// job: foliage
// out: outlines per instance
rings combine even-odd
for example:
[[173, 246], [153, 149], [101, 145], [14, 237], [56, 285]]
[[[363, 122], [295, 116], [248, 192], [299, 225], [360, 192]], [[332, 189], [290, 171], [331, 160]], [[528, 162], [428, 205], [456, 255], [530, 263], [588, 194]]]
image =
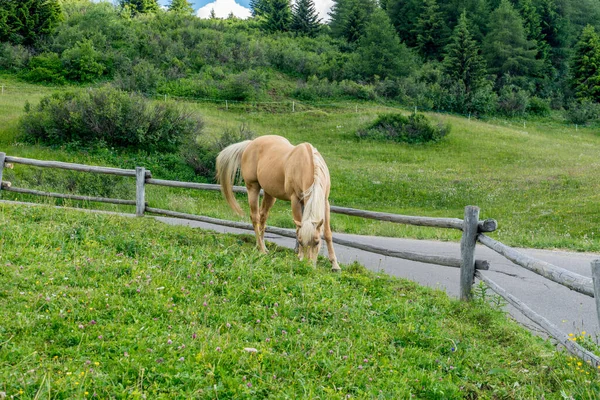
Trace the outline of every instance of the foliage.
[[99, 52], [94, 48], [93, 43], [88, 39], [78, 43], [73, 47], [64, 51], [62, 57], [62, 61], [68, 78], [74, 81], [85, 82], [91, 82], [102, 76], [106, 68], [101, 62], [101, 57]]
[[292, 21], [292, 15], [290, 3], [290, 0], [268, 0], [266, 3], [265, 10], [263, 14], [263, 29], [269, 32], [286, 32], [290, 29], [290, 25]]
[[198, 117], [182, 110], [178, 105], [163, 102], [152, 104], [142, 97], [107, 87], [95, 90], [62, 93], [43, 98], [37, 107], [27, 107], [26, 112], [20, 123], [25, 139], [30, 142], [39, 142], [51, 145], [68, 145], [78, 147], [88, 147], [96, 145], [124, 148], [133, 148], [154, 151], [172, 152], [177, 150], [184, 139], [189, 136], [199, 134], [203, 124]]
[[413, 60], [409, 51], [405, 45], [401, 44], [385, 12], [381, 10], [376, 10], [372, 15], [370, 20], [365, 29], [364, 35], [360, 38], [355, 55], [354, 65], [359, 76], [371, 80], [376, 76], [383, 79], [390, 77], [407, 76], [413, 67]]
[[524, 90], [513, 85], [506, 85], [501, 88], [498, 100], [498, 111], [502, 114], [506, 116], [512, 117], [525, 114], [529, 104], [529, 94]]
[[423, 6], [423, 11], [420, 15], [415, 26], [414, 30], [416, 34], [416, 46], [420, 54], [427, 59], [432, 60], [436, 60], [441, 57], [443, 49], [448, 37], [448, 29], [444, 22], [444, 14], [439, 10], [439, 6], [436, 0], [425, 0]]
[[28, 70], [21, 72], [21, 76], [26, 80], [30, 82], [39, 83], [56, 84], [60, 85], [66, 83], [62, 62], [56, 53], [44, 53], [39, 55], [32, 57], [28, 65]]
[[583, 31], [575, 49], [572, 65], [573, 86], [577, 96], [580, 99], [588, 99], [596, 102], [600, 102], [600, 37], [593, 26], [588, 25]]
[[522, 19], [512, 5], [509, 0], [502, 0], [499, 7], [490, 15], [489, 33], [486, 36], [483, 43], [483, 54], [487, 61], [488, 71], [494, 74], [498, 77], [508, 74], [516, 77], [525, 76], [533, 76], [538, 72], [540, 67], [539, 62], [535, 57], [537, 52], [534, 43], [527, 40], [523, 26]]
[[185, 227], [173, 227], [151, 220], [2, 204], [0, 214], [3, 245], [0, 281], [0, 320], [13, 322], [0, 325], [0, 375], [7, 398], [61, 397], [182, 398], [209, 397], [244, 399], [309, 397], [314, 398], [362, 397], [375, 398], [465, 398], [596, 398], [600, 390], [597, 379], [589, 379], [596, 372], [584, 365], [575, 369], [570, 358], [556, 350], [552, 344], [530, 334], [499, 311], [482, 302], [467, 304], [448, 298], [445, 294], [379, 273], [371, 273], [358, 264], [347, 265], [341, 274], [331, 275], [320, 260], [317, 269], [299, 261], [293, 252], [272, 246], [269, 258], [256, 253], [248, 236], [223, 235]]
[[377, 7], [372, 0], [334, 0], [330, 13], [331, 20], [329, 24], [334, 37], [342, 38], [351, 43], [355, 43], [363, 36], [370, 17]]
[[295, 33], [312, 37], [316, 36], [320, 29], [320, 19], [316, 10], [315, 5], [313, 0], [298, 0], [294, 5], [293, 10], [292, 21], [290, 26], [290, 30]]
[[42, 39], [52, 34], [62, 18], [61, 6], [58, 0], [0, 0], [0, 42], [7, 41], [16, 44], [21, 44], [27, 46], [38, 45]]
[[358, 131], [357, 136], [361, 139], [369, 139], [400, 142], [411, 144], [421, 144], [431, 142], [437, 142], [449, 134], [450, 130], [450, 126], [441, 124], [434, 126], [424, 114], [412, 114], [406, 117], [401, 114], [388, 113], [379, 115], [377, 119], [366, 128]]
[[178, 12], [176, 13], [190, 14], [194, 12], [194, 10], [192, 4], [187, 0], [171, 0], [171, 2], [169, 6], [169, 11]]
[[232, 144], [247, 140], [255, 139], [256, 133], [248, 129], [247, 125], [241, 124], [238, 130], [227, 128], [221, 135], [216, 138], [209, 138], [205, 136], [192, 136], [188, 139], [188, 143], [182, 147], [182, 156], [185, 160], [187, 164], [193, 168], [196, 174], [206, 178], [210, 181], [215, 181], [215, 164], [218, 153], [226, 147]]
[[570, 103], [568, 108], [566, 112], [566, 117], [569, 122], [576, 124], [583, 125], [588, 123], [591, 121], [597, 121], [600, 117], [600, 104], [591, 101], [591, 100], [586, 99], [579, 101]]
[[534, 96], [529, 99], [526, 110], [528, 114], [544, 117], [549, 117], [551, 114], [551, 109], [550, 104], [548, 100]]
[[131, 13], [132, 15], [150, 13], [157, 12], [160, 8], [157, 0], [119, 0], [119, 4], [126, 14]]

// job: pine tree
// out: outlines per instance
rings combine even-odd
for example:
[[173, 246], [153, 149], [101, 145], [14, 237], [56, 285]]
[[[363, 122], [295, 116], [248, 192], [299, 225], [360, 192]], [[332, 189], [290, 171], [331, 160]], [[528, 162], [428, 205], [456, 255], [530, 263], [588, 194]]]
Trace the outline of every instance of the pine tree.
[[184, 14], [192, 14], [194, 11], [192, 4], [187, 0], [172, 0], [169, 6], [169, 11], [171, 11]]
[[394, 26], [399, 37], [408, 47], [415, 47], [417, 42], [417, 35], [415, 29], [416, 25], [422, 6], [422, 0], [388, 0], [387, 8], [386, 9], [391, 21]]
[[209, 18], [214, 20], [215, 19], [217, 18], [216, 15], [214, 8], [212, 8], [210, 14], [209, 13]]
[[316, 36], [320, 28], [320, 21], [313, 0], [297, 0], [293, 10], [292, 22], [290, 27], [293, 32], [312, 37]]
[[417, 21], [415, 28], [417, 47], [421, 55], [430, 60], [438, 59], [440, 57], [448, 36], [448, 29], [444, 22], [444, 15], [440, 11], [436, 0], [425, 0], [423, 6], [422, 12]]
[[466, 94], [469, 94], [481, 86], [485, 79], [486, 71], [485, 62], [483, 58], [480, 54], [479, 46], [470, 33], [466, 13], [464, 11], [459, 20], [458, 24], [455, 28], [450, 42], [446, 48], [446, 54], [443, 63], [445, 73], [454, 80], [460, 82], [464, 85]]
[[249, 6], [253, 17], [258, 17], [263, 16], [268, 12], [269, 8], [269, 1], [271, 0], [250, 0]]
[[483, 43], [483, 54], [487, 62], [489, 72], [496, 74], [499, 77], [508, 74], [514, 77], [528, 76], [532, 76], [539, 71], [540, 63], [535, 57], [537, 52], [535, 45], [532, 41], [527, 40], [522, 20], [518, 13], [511, 4], [509, 0], [502, 0], [498, 8], [491, 14], [490, 19], [489, 32], [486, 36]]
[[290, 0], [269, 0], [267, 9], [264, 15], [264, 19], [263, 28], [269, 32], [285, 32], [289, 30], [292, 18], [290, 4]]
[[600, 102], [600, 37], [593, 26], [588, 25], [583, 31], [579, 40], [576, 45], [571, 67], [572, 81], [577, 97], [581, 99], [585, 99]]
[[446, 23], [448, 27], [452, 29], [458, 25], [461, 14], [466, 11], [469, 16], [468, 20], [470, 25], [469, 30], [475, 40], [481, 42], [487, 31], [489, 17], [491, 9], [487, 0], [445, 0], [439, 3], [441, 9], [444, 13], [446, 17]]
[[544, 39], [544, 34], [542, 33], [541, 18], [536, 8], [531, 0], [519, 0], [519, 12], [523, 19], [523, 23], [527, 39], [533, 41], [538, 51], [536, 58], [542, 61], [545, 70], [548, 75], [552, 75], [552, 67], [550, 59], [550, 46]]
[[367, 24], [371, 15], [376, 8], [376, 6], [373, 0], [334, 0], [334, 4], [331, 10], [330, 15], [331, 19], [329, 24], [333, 36], [346, 39], [349, 43], [356, 43], [363, 35]]
[[36, 45], [44, 37], [52, 34], [62, 19], [62, 10], [58, 0], [22, 0], [18, 2], [9, 0], [1, 0], [0, 6], [3, 10], [0, 14], [0, 39], [9, 41], [15, 44], [21, 44], [29, 46]]
[[365, 78], [370, 79], [377, 76], [383, 79], [387, 77], [396, 77], [408, 74], [413, 60], [408, 50], [405, 45], [401, 43], [389, 18], [383, 10], [377, 9], [373, 13], [365, 29], [364, 35], [360, 38], [355, 55], [355, 64], [359, 74]]
[[138, 14], [150, 13], [157, 12], [160, 8], [157, 0], [120, 0], [119, 3], [121, 7], [129, 10], [133, 15]]

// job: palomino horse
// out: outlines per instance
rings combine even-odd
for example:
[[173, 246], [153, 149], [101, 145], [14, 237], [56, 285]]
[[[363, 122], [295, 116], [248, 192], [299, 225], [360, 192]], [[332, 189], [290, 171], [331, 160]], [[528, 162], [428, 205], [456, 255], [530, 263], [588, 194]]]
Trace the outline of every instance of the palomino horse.
[[[269, 135], [231, 145], [220, 152], [216, 160], [217, 179], [221, 184], [222, 193], [233, 210], [242, 215], [242, 211], [234, 196], [232, 188], [237, 172], [241, 167], [241, 174], [246, 184], [251, 214], [251, 220], [255, 231], [257, 246], [261, 252], [266, 253], [264, 235], [269, 211], [277, 199], [290, 201], [299, 247], [299, 259], [307, 258], [315, 264], [321, 247], [321, 234], [323, 230], [333, 271], [340, 271], [333, 247], [330, 223], [330, 207], [328, 199], [330, 188], [330, 178], [328, 169], [322, 157], [314, 147], [307, 142], [294, 147], [288, 140], [279, 136]], [[259, 195], [262, 187], [264, 196], [259, 212]]]

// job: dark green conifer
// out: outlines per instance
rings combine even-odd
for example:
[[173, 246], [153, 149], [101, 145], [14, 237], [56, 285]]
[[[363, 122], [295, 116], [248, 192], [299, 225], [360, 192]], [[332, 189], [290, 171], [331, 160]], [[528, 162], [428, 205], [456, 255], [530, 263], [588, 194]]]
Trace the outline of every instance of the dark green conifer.
[[572, 61], [571, 72], [574, 89], [578, 98], [600, 102], [600, 37], [593, 26], [588, 25], [583, 31], [579, 40], [576, 45], [574, 55]]
[[168, 9], [171, 11], [183, 14], [192, 14], [194, 11], [192, 4], [187, 0], [171, 0], [171, 2]]
[[485, 81], [486, 69], [485, 62], [483, 58], [480, 54], [479, 46], [470, 33], [466, 13], [464, 11], [459, 20], [458, 24], [455, 28], [449, 44], [446, 48], [446, 54], [443, 63], [445, 73], [454, 80], [463, 83], [467, 94], [477, 89]]
[[417, 48], [422, 56], [429, 60], [439, 59], [446, 42], [448, 35], [448, 29], [444, 22], [444, 15], [440, 10], [436, 0], [425, 0], [423, 6], [421, 14], [418, 19], [415, 28]]
[[291, 30], [296, 33], [312, 37], [316, 36], [320, 28], [320, 21], [313, 0], [297, 0], [297, 1], [293, 9], [293, 13], [291, 25]]

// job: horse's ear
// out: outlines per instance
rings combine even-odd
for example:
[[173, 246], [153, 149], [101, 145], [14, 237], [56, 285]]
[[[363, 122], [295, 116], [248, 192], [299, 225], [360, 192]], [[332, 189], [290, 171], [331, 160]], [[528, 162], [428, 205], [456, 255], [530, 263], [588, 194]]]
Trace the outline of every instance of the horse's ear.
[[315, 229], [319, 230], [323, 224], [324, 222], [324, 221], [322, 218], [319, 222], [315, 222], [312, 224], [315, 224]]
[[296, 220], [294, 220], [294, 222], [296, 226], [299, 230], [300, 227], [301, 229], [302, 223]]

